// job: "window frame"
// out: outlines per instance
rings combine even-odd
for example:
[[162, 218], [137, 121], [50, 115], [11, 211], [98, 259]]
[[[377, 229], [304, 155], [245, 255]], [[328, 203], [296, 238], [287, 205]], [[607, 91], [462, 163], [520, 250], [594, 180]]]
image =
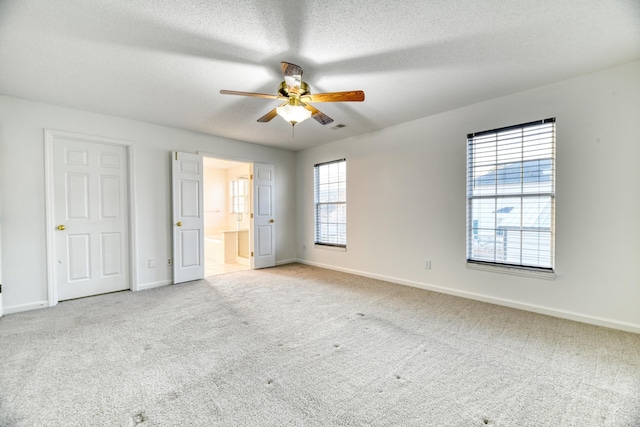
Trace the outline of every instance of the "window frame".
[[[466, 189], [467, 193], [466, 210], [466, 262], [468, 268], [478, 269], [551, 279], [555, 278], [555, 215], [556, 153], [556, 118], [545, 119], [491, 130], [467, 134], [467, 166]], [[493, 243], [493, 261], [474, 253], [474, 242], [478, 235], [478, 214], [473, 215], [474, 202], [482, 199], [495, 202], [493, 222], [494, 238], [501, 238], [506, 249], [508, 243], [500, 232], [506, 233], [504, 228], [499, 226], [498, 213], [509, 214], [513, 208], [501, 207], [500, 200], [519, 199], [520, 205], [519, 234], [518, 241], [521, 245], [515, 255], [520, 259], [520, 263], [498, 260], [498, 239]], [[524, 224], [525, 210], [525, 200], [531, 201], [536, 199], [541, 200], [547, 199], [549, 214], [549, 226], [547, 231], [538, 224], [536, 235], [538, 239], [548, 233], [548, 245], [541, 246], [539, 242], [534, 253], [538, 259], [538, 263], [523, 263], [525, 252], [522, 234], [528, 227]], [[547, 134], [535, 147], [536, 149], [547, 150], [549, 157], [526, 157], [525, 140], [525, 131], [551, 123]], [[499, 145], [504, 142], [498, 135], [522, 130], [519, 140], [519, 150], [514, 150], [520, 155], [520, 160], [506, 162], [498, 157], [499, 153], [503, 155], [508, 151]], [[476, 160], [475, 150], [479, 151], [484, 147], [477, 141], [495, 134], [495, 163], [483, 163]], [[484, 168], [494, 173], [495, 181], [495, 192], [486, 194], [477, 191], [479, 179], [485, 176], [476, 174], [475, 169]], [[499, 186], [500, 177], [506, 180], [507, 172], [500, 172], [510, 165], [517, 168], [519, 163], [519, 175], [515, 175], [521, 191], [511, 192], [506, 191], [507, 185]], [[532, 192], [525, 188], [526, 173], [528, 162], [537, 162], [538, 181], [539, 192]], [[546, 167], [549, 162], [549, 183], [543, 186], [541, 176], [548, 170], [543, 168], [543, 161]], [[541, 206], [535, 213], [541, 217], [546, 208]], [[541, 255], [547, 255], [549, 260], [540, 261]], [[507, 257], [505, 249], [503, 256]], [[487, 153], [492, 153], [490, 148]]]
[[[347, 193], [346, 188], [347, 182], [346, 159], [343, 158], [315, 164], [314, 169], [314, 245], [325, 247], [342, 248], [346, 250], [347, 244]], [[343, 212], [344, 221], [320, 222], [322, 208], [330, 205], [340, 205]], [[321, 183], [319, 179], [321, 172], [321, 168], [328, 168], [337, 163], [339, 168], [342, 163], [344, 166], [344, 175], [338, 173], [337, 180], [331, 180]], [[320, 200], [321, 196], [320, 185], [337, 185], [338, 189], [338, 200], [329, 200], [330, 194], [326, 194], [327, 200]], [[344, 232], [337, 231], [337, 238], [329, 239], [324, 239], [321, 224], [330, 225], [335, 225], [337, 229], [343, 228]], [[336, 215], [340, 217], [339, 211]], [[341, 193], [344, 197], [339, 197]], [[340, 178], [343, 178], [341, 182]]]
[[243, 214], [248, 212], [248, 201], [249, 181], [248, 177], [242, 176], [230, 181], [230, 187], [229, 191], [230, 195], [230, 203], [231, 207], [230, 212], [232, 214]]

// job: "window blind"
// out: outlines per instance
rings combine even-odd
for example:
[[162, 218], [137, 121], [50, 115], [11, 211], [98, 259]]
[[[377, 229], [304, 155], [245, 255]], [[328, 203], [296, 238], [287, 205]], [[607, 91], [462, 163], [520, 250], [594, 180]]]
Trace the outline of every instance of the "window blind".
[[342, 247], [346, 247], [346, 212], [347, 208], [346, 189], [346, 158], [314, 165], [314, 185], [315, 227], [314, 236], [315, 244]]
[[467, 261], [502, 265], [520, 268], [553, 270], [554, 264], [555, 190], [555, 117], [534, 122], [467, 135], [468, 156], [467, 171]]

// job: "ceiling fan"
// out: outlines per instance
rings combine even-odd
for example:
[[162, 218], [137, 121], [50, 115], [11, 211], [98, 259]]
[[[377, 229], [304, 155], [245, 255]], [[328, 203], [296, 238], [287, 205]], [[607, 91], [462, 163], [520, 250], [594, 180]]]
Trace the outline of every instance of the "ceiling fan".
[[220, 94], [239, 95], [286, 101], [257, 120], [259, 122], [269, 122], [278, 114], [293, 126], [311, 117], [324, 126], [334, 120], [308, 103], [315, 102], [359, 102], [364, 101], [365, 96], [363, 91], [359, 90], [353, 91], [311, 94], [309, 85], [302, 80], [302, 67], [286, 62], [281, 62], [282, 72], [285, 80], [280, 83], [277, 95], [264, 94], [260, 93], [220, 90]]

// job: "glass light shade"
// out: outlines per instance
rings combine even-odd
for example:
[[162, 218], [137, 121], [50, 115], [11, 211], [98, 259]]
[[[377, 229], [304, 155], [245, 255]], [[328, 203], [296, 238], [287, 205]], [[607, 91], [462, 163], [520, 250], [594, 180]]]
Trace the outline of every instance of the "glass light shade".
[[301, 122], [311, 117], [312, 113], [304, 107], [299, 105], [294, 105], [288, 104], [276, 108], [277, 114], [293, 125]]

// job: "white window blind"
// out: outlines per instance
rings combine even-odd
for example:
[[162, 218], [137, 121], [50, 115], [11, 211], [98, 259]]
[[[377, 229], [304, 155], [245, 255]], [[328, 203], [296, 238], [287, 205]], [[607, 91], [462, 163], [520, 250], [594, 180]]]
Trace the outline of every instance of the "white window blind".
[[553, 270], [554, 262], [555, 184], [555, 118], [468, 135], [467, 200], [467, 262], [493, 264], [519, 268]]
[[314, 194], [315, 216], [315, 244], [342, 247], [346, 247], [346, 212], [347, 208], [346, 199], [346, 158], [334, 161], [314, 165]]

